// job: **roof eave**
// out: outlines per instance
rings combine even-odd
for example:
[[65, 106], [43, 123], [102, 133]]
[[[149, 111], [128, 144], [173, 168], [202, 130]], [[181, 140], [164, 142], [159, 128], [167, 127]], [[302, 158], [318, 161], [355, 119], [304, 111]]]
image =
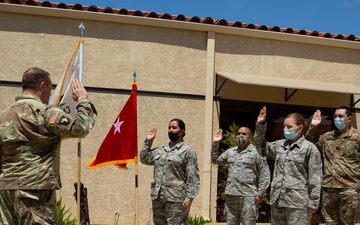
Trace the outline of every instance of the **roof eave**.
[[62, 9], [23, 5], [0, 3], [0, 11], [2, 12], [22, 14], [42, 16], [67, 18], [71, 19], [88, 20], [138, 25], [158, 27], [206, 32], [213, 32], [221, 34], [226, 34], [259, 38], [301, 43], [335, 47], [353, 49], [360, 49], [360, 42], [341, 40], [330, 38], [309, 36], [307, 35], [292, 34], [269, 31], [258, 30], [246, 28], [232, 27], [190, 22], [143, 17], [116, 14], [112, 14], [66, 9]]

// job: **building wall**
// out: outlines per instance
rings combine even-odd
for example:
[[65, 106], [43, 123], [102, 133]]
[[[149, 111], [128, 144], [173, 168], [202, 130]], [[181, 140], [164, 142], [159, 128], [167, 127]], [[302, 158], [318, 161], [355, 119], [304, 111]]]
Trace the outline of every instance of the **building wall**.
[[[359, 50], [356, 50], [301, 43], [295, 43], [273, 40], [268, 40], [260, 38], [243, 37], [239, 36], [218, 34], [216, 38], [216, 70], [242, 74], [267, 76], [305, 80], [336, 82], [358, 85], [360, 81], [354, 74], [358, 74], [360, 67], [358, 58]], [[310, 39], [315, 37], [307, 37]]]
[[[165, 97], [150, 94], [141, 94], [142, 91], [164, 92], [163, 96], [167, 93], [193, 94], [203, 96], [205, 88], [204, 78], [206, 69], [206, 34], [198, 32], [179, 32], [175, 30], [90, 21], [83, 21], [85, 25], [84, 64], [84, 85], [88, 87], [109, 88], [131, 90], [130, 84], [133, 80], [133, 71], [137, 72], [138, 90], [138, 142], [139, 152], [149, 130], [154, 127], [158, 128], [157, 136], [154, 142], [154, 147], [167, 142], [167, 125], [172, 118], [182, 118], [186, 124], [186, 142], [197, 150], [200, 171], [203, 166], [204, 100], [180, 97]], [[22, 74], [27, 68], [37, 66], [50, 72], [53, 83], [57, 82], [65, 68], [78, 39], [80, 20], [0, 13], [0, 18], [2, 22], [0, 26], [1, 65], [0, 81], [21, 81]], [[120, 214], [121, 224], [133, 224], [135, 210], [135, 164], [128, 164], [129, 170], [125, 171], [109, 166], [91, 170], [86, 169], [88, 161], [96, 155], [100, 145], [129, 96], [128, 94], [90, 92], [89, 94], [97, 109], [98, 115], [94, 129], [82, 142], [81, 180], [88, 189], [89, 212], [92, 224], [113, 224], [115, 213]], [[72, 215], [76, 215], [76, 203], [73, 194], [75, 190], [73, 184], [77, 179], [77, 139], [63, 141], [61, 160], [61, 171], [63, 187], [59, 193], [67, 207], [71, 208]], [[139, 163], [139, 204], [140, 224], [148, 223], [151, 211], [150, 186], [152, 179], [152, 167]], [[0, 86], [2, 97], [0, 108], [3, 109], [14, 100], [14, 96], [21, 93], [21, 88]], [[200, 214], [202, 191], [193, 202], [192, 214]]]
[[[216, 71], [244, 74], [251, 76], [264, 76], [284, 78], [304, 81], [308, 80], [359, 85], [358, 75], [360, 71], [360, 66], [358, 58], [359, 54], [359, 50], [341, 48], [300, 43], [296, 44], [289, 42], [237, 36], [224, 35], [218, 34], [216, 38]], [[299, 90], [289, 101], [285, 102], [285, 89], [281, 88], [239, 84], [228, 80], [219, 93], [220, 98], [253, 101], [270, 102], [274, 103], [303, 105], [325, 107], [336, 107], [340, 105], [349, 105], [351, 96], [348, 94], [341, 94], [334, 92], [323, 92], [303, 90]], [[220, 86], [224, 79], [220, 76], [218, 80], [218, 86]], [[294, 89], [289, 89], [290, 93]]]
[[[81, 180], [88, 189], [88, 197], [91, 224], [113, 224], [116, 213], [120, 215], [119, 224], [130, 224], [134, 222], [135, 204], [135, 164], [129, 164], [127, 171], [120, 170], [113, 166], [108, 166], [88, 171], [86, 167], [88, 161], [95, 156], [100, 145], [129, 96], [120, 92], [131, 89], [132, 75], [135, 69], [138, 76], [138, 146], [140, 150], [148, 131], [154, 127], [158, 128], [158, 133], [153, 146], [167, 142], [167, 128], [169, 120], [178, 116], [186, 122], [186, 134], [185, 141], [197, 150], [201, 177], [201, 190], [192, 206], [191, 215], [201, 215], [203, 200], [211, 195], [210, 209], [212, 218], [215, 218], [216, 206], [216, 191], [217, 171], [214, 165], [211, 171], [211, 181], [204, 181], [203, 166], [211, 163], [205, 156], [204, 142], [211, 141], [211, 137], [205, 137], [205, 96], [207, 68], [207, 33], [203, 31], [165, 28], [156, 25], [146, 26], [116, 22], [104, 22], [93, 20], [38, 16], [1, 12], [0, 17], [0, 53], [1, 81], [20, 81], [22, 73], [29, 67], [37, 66], [50, 72], [55, 84], [65, 69], [79, 36], [79, 25], [82, 20], [85, 24], [84, 71], [84, 86], [94, 88], [112, 88], [120, 91], [107, 93], [95, 90], [89, 93], [98, 111], [98, 117], [93, 131], [82, 142]], [[215, 34], [215, 65], [214, 72], [219, 71], [256, 75], [303, 79], [349, 83], [358, 85], [360, 81], [354, 74], [359, 74], [358, 50], [342, 48], [256, 38], [235, 35]], [[284, 102], [284, 89], [271, 87], [243, 85], [228, 81], [220, 93], [221, 98], [251, 101], [331, 107], [349, 103], [350, 95], [299, 90], [288, 102]], [[71, 213], [76, 216], [76, 204], [73, 196], [74, 190], [73, 184], [77, 178], [77, 139], [63, 141], [61, 164], [61, 171], [63, 187], [59, 193], [67, 207], [71, 208]], [[152, 177], [152, 168], [139, 163], [139, 224], [152, 223], [151, 213], [150, 184]], [[0, 86], [1, 99], [0, 109], [3, 109], [13, 101], [14, 96], [21, 93], [20, 85], [16, 87]], [[219, 116], [215, 102], [212, 121], [214, 130], [218, 128]], [[169, 93], [198, 95], [198, 97], [180, 95], [171, 97]]]

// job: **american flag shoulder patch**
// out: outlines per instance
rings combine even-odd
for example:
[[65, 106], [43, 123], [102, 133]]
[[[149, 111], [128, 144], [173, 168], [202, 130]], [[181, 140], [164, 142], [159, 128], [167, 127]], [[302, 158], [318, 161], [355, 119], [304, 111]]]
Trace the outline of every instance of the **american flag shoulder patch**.
[[50, 117], [49, 122], [49, 124], [53, 124], [57, 121], [56, 120], [60, 113], [58, 112], [53, 112]]

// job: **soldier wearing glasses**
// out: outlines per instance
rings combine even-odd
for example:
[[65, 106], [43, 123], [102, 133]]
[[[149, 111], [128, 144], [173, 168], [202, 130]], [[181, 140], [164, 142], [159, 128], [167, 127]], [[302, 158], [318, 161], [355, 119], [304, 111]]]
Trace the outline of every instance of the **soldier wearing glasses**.
[[321, 122], [321, 111], [317, 110], [313, 116], [310, 127], [307, 133], [307, 139], [313, 141], [322, 153], [324, 166], [322, 190], [323, 191], [322, 200], [322, 206], [321, 213], [327, 225], [338, 224], [355, 224], [355, 216], [357, 212], [359, 204], [360, 174], [360, 131], [354, 128], [350, 124], [352, 117], [352, 112], [346, 107], [340, 107], [335, 111], [334, 118], [334, 124], [337, 129], [331, 131], [319, 136], [315, 136], [314, 132], [316, 128]]

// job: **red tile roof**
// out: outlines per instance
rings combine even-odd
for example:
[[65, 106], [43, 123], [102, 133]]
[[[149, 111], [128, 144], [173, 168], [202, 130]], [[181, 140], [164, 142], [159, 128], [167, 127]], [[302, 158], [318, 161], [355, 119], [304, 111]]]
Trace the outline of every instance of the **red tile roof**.
[[265, 25], [249, 24], [243, 23], [239, 21], [234, 22], [230, 22], [224, 19], [219, 20], [215, 20], [210, 17], [202, 18], [195, 16], [191, 17], [187, 17], [181, 14], [179, 15], [171, 15], [167, 13], [161, 14], [162, 13], [133, 10], [128, 10], [124, 8], [120, 9], [114, 9], [110, 7], [102, 8], [98, 7], [94, 5], [88, 6], [84, 6], [80, 4], [76, 4], [54, 3], [47, 1], [40, 2], [39, 0], [0, 0], [0, 3], [18, 4], [35, 6], [44, 7], [59, 8], [69, 10], [78, 10], [95, 12], [102, 13], [106, 13], [145, 17], [182, 21], [192, 23], [199, 23], [241, 28], [249, 29], [253, 29], [274, 32], [278, 32], [302, 35], [312, 36], [324, 38], [330, 38], [351, 41], [355, 41], [360, 42], [360, 37], [352, 34], [348, 35], [338, 34], [333, 34], [326, 32], [311, 31], [305, 30], [301, 30], [290, 28], [281, 28], [277, 26], [270, 27]]

